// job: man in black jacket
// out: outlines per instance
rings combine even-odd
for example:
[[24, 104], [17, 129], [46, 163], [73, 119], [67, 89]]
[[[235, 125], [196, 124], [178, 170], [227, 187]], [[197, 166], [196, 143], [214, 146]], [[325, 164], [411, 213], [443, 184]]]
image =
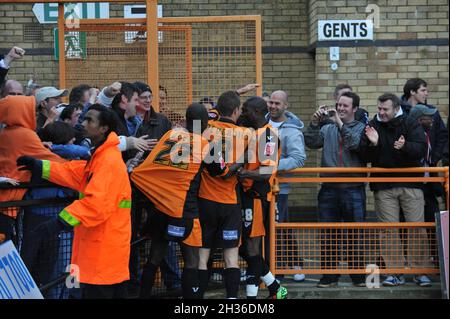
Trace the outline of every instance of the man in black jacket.
[[434, 167], [442, 159], [445, 146], [448, 141], [448, 133], [445, 124], [442, 119], [439, 112], [436, 107], [427, 103], [428, 95], [427, 83], [425, 80], [418, 78], [412, 78], [407, 81], [404, 86], [403, 91], [404, 94], [401, 99], [402, 103], [401, 105], [403, 112], [409, 115], [411, 109], [418, 104], [422, 104], [432, 110], [436, 110], [432, 116], [433, 124], [430, 129], [429, 134], [430, 143], [434, 145], [430, 155], [430, 166]]
[[[436, 163], [433, 163], [433, 159], [432, 155], [437, 153], [433, 150], [437, 147], [437, 143], [436, 139], [431, 139], [431, 131], [434, 125], [434, 116], [437, 112], [437, 108], [430, 108], [423, 104], [417, 104], [410, 110], [409, 117], [419, 122], [423, 129], [425, 134], [427, 146], [421, 166], [428, 167], [436, 166]], [[439, 205], [437, 197], [443, 197], [445, 193], [444, 189], [441, 183], [424, 183], [423, 187], [425, 203], [425, 222], [434, 222], [435, 220], [434, 214], [439, 211]], [[425, 176], [437, 176], [437, 173], [425, 173]]]
[[[372, 163], [372, 167], [394, 168], [421, 167], [421, 162], [426, 150], [426, 144], [424, 131], [417, 121], [406, 116], [403, 112], [400, 99], [395, 94], [387, 93], [378, 98], [378, 113], [366, 128], [365, 133], [361, 141], [361, 152], [366, 161]], [[371, 183], [370, 188], [374, 191], [375, 209], [378, 219], [382, 222], [399, 222], [400, 209], [402, 209], [407, 222], [424, 222], [424, 197], [421, 183], [387, 183]], [[407, 266], [403, 254], [403, 247], [396, 230], [380, 233], [382, 255], [387, 268], [403, 268]], [[415, 247], [408, 246], [408, 264], [413, 267], [424, 268], [429, 266], [429, 255], [427, 241], [427, 236], [425, 230], [418, 230], [412, 235], [408, 233], [407, 237], [414, 236]], [[403, 276], [390, 275], [382, 284], [388, 286], [397, 286], [405, 283]], [[371, 175], [376, 177], [420, 176], [420, 174], [409, 173], [379, 173]], [[431, 282], [427, 276], [415, 276], [415, 281], [421, 286], [430, 286]]]

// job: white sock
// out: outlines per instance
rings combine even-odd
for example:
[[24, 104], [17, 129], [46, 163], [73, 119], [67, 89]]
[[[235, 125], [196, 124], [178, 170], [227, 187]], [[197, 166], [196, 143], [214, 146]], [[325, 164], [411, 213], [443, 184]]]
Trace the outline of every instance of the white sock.
[[266, 275], [262, 276], [261, 279], [265, 284], [268, 287], [269, 286], [276, 280], [272, 273], [269, 271]]
[[246, 296], [249, 297], [256, 297], [258, 293], [258, 286], [253, 284], [249, 284], [251, 285], [246, 285]]

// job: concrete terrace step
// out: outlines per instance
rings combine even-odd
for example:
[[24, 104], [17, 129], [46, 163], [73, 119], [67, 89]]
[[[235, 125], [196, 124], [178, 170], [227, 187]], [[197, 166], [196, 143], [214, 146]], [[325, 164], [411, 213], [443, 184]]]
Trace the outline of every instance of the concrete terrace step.
[[[308, 276], [304, 282], [298, 283], [293, 281], [291, 276], [285, 276], [282, 285], [288, 289], [288, 299], [441, 299], [441, 287], [438, 276], [430, 276], [433, 282], [432, 287], [420, 287], [412, 281], [412, 276], [406, 276], [406, 284], [401, 286], [393, 287], [386, 287], [382, 286], [377, 289], [372, 289], [361, 287], [354, 287], [351, 282], [349, 276], [342, 276], [336, 288], [317, 288], [316, 286], [321, 276]], [[225, 289], [214, 289], [206, 292], [205, 297], [209, 299], [221, 299], [225, 298]], [[259, 291], [259, 298], [263, 299], [268, 296], [268, 290], [264, 288]], [[241, 286], [239, 298], [245, 298], [245, 285]]]

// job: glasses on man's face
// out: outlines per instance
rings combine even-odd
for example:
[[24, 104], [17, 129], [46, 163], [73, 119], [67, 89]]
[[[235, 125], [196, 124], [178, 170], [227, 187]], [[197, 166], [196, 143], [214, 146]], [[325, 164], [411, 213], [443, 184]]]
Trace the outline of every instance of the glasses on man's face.
[[15, 96], [22, 96], [23, 94], [23, 93], [9, 92], [8, 95]]

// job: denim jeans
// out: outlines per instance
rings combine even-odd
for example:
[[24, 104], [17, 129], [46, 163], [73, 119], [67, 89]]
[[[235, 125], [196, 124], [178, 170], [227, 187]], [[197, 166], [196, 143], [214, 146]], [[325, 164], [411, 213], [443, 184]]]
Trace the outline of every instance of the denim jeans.
[[276, 202], [277, 200], [276, 207], [277, 205], [276, 214], [276, 221], [279, 222], [289, 222], [288, 203], [288, 194], [278, 194], [277, 197]]
[[[366, 210], [366, 199], [365, 186], [361, 186], [342, 188], [323, 185], [319, 193], [318, 198], [319, 222], [364, 222]], [[338, 259], [342, 250], [347, 252], [348, 269], [354, 269], [364, 267], [363, 254], [364, 248], [362, 244], [362, 230], [351, 229], [344, 231], [336, 229], [326, 229], [321, 231], [321, 265], [322, 269], [336, 269], [338, 266]], [[359, 279], [361, 275], [351, 275], [352, 279]]]

